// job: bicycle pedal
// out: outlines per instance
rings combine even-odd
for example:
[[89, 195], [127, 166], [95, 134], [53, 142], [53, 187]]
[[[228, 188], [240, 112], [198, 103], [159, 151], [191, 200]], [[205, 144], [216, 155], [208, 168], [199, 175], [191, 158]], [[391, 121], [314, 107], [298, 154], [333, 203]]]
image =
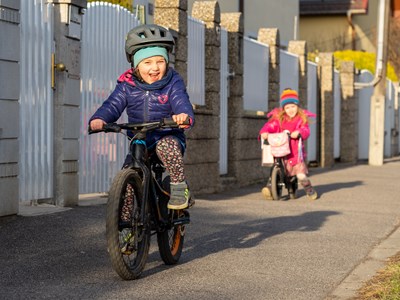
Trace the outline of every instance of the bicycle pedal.
[[131, 255], [133, 251], [132, 252], [133, 248], [128, 246], [130, 246], [128, 243], [126, 244], [120, 249], [121, 253], [127, 255]]

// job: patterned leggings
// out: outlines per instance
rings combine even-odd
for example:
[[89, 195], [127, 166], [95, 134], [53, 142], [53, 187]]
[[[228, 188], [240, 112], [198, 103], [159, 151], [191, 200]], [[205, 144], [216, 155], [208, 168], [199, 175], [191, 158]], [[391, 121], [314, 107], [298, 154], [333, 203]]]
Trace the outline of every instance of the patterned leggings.
[[183, 157], [180, 144], [177, 138], [170, 136], [166, 136], [159, 140], [156, 146], [156, 151], [157, 155], [162, 162], [166, 168], [170, 175], [171, 183], [177, 183], [185, 181], [184, 170]]

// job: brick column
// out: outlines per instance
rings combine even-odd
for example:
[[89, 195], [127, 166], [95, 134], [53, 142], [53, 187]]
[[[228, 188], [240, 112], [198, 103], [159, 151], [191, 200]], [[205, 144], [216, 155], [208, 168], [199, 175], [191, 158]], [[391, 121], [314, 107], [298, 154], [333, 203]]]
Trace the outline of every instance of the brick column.
[[307, 84], [308, 83], [307, 76], [307, 45], [305, 41], [290, 41], [288, 47], [288, 52], [298, 55], [299, 59], [299, 90], [298, 90], [301, 106], [302, 107], [307, 107], [307, 89], [308, 91]]
[[355, 163], [358, 158], [358, 99], [355, 95], [354, 84], [355, 72], [354, 62], [348, 61], [341, 62], [340, 71], [340, 81], [342, 94], [341, 103], [340, 137], [341, 143], [340, 142], [341, 147], [340, 151], [341, 155], [341, 161]]
[[320, 83], [320, 107], [318, 116], [320, 124], [320, 167], [329, 167], [333, 166], [334, 162], [334, 96], [333, 92], [334, 82], [334, 74], [333, 53], [321, 53], [319, 56], [319, 60], [318, 64], [319, 70], [318, 74]]
[[175, 56], [170, 58], [174, 64], [174, 68], [184, 79], [187, 83], [187, 54], [188, 50], [187, 43], [187, 0], [155, 0], [154, 3], [155, 10], [154, 11], [154, 23], [165, 27], [169, 28], [175, 37]]
[[269, 101], [268, 106], [270, 110], [276, 107], [279, 107], [280, 79], [280, 39], [279, 30], [276, 28], [260, 28], [258, 32], [258, 41], [265, 44], [269, 46], [270, 53], [269, 62], [269, 79], [268, 88], [269, 86], [268, 97]]

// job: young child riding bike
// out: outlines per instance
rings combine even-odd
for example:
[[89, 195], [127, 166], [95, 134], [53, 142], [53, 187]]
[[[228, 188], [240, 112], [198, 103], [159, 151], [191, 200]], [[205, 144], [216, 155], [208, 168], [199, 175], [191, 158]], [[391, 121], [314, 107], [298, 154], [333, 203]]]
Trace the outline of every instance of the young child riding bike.
[[[139, 123], [159, 121], [164, 118], [171, 118], [178, 124], [179, 128], [160, 129], [147, 134], [146, 142], [148, 149], [155, 151], [158, 157], [169, 172], [171, 193], [168, 208], [177, 210], [187, 208], [191, 197], [186, 180], [184, 172], [183, 154], [186, 146], [186, 139], [184, 131], [192, 127], [195, 119], [193, 109], [183, 79], [174, 69], [169, 66], [169, 56], [175, 44], [173, 36], [167, 28], [153, 24], [147, 24], [138, 26], [129, 31], [126, 37], [125, 48], [126, 58], [132, 66], [119, 77], [115, 89], [97, 110], [89, 121], [89, 127], [93, 130], [102, 130], [105, 123], [116, 122], [125, 109], [130, 123]], [[127, 157], [124, 166], [133, 158]], [[190, 125], [182, 125], [188, 118]]]
[[[286, 131], [290, 132], [290, 147], [291, 153], [285, 157], [284, 162], [285, 168], [288, 176], [296, 176], [298, 180], [303, 187], [308, 197], [313, 200], [317, 199], [318, 195], [312, 185], [310, 180], [307, 176], [308, 172], [307, 166], [305, 162], [306, 154], [304, 151], [304, 144], [299, 148], [299, 137], [304, 141], [310, 136], [309, 121], [309, 117], [315, 117], [315, 114], [299, 107], [300, 102], [299, 101], [298, 93], [294, 90], [287, 88], [282, 93], [280, 97], [280, 108], [276, 108], [267, 115], [269, 119], [260, 130], [261, 138], [267, 140], [269, 133], [274, 133]], [[261, 190], [266, 199], [272, 199], [271, 190], [270, 186], [268, 185]]]

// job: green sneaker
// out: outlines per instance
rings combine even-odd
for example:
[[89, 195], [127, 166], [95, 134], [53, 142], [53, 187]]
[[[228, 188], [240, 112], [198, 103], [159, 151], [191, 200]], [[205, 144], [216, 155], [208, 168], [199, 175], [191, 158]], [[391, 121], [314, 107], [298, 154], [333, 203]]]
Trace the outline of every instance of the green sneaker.
[[187, 185], [185, 181], [180, 183], [172, 183], [170, 184], [171, 190], [170, 199], [167, 206], [169, 209], [178, 210], [187, 208], [189, 205], [189, 200], [191, 197], [191, 195]]

